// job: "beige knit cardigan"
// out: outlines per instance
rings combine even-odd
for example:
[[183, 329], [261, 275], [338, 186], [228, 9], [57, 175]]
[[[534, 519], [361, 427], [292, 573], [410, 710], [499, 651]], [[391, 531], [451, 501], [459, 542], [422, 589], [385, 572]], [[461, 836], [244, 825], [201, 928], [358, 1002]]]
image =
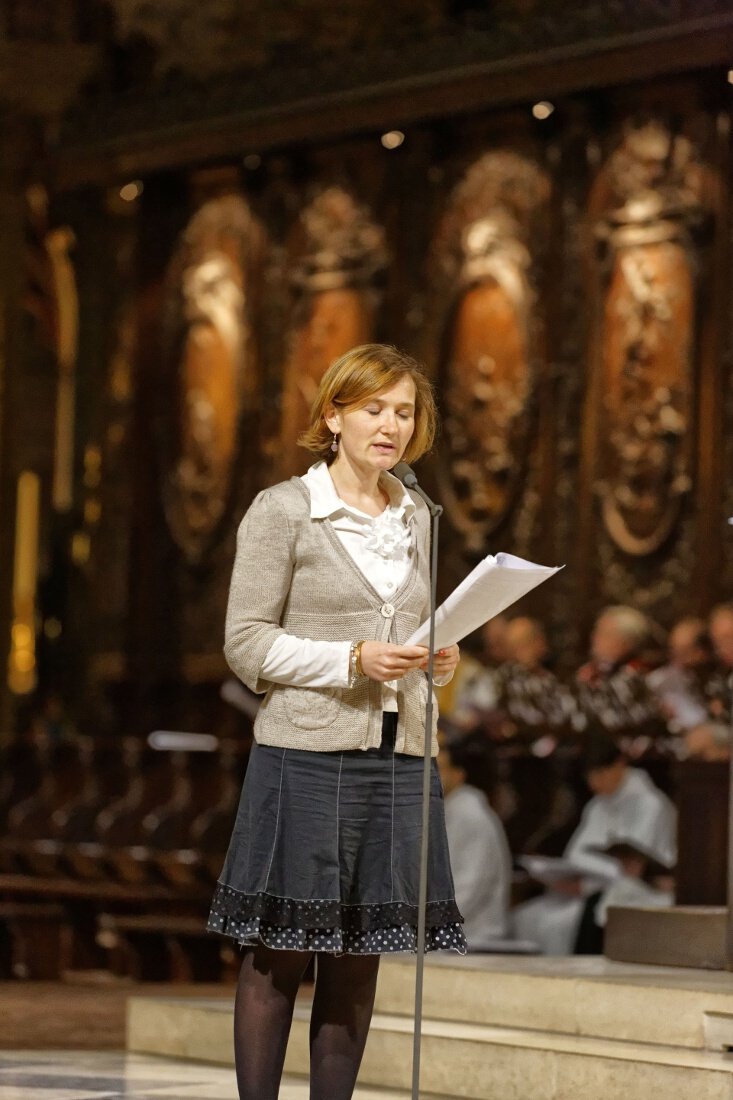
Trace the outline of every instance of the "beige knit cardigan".
[[[224, 653], [232, 671], [253, 691], [266, 694], [255, 720], [254, 735], [259, 744], [317, 751], [338, 751], [379, 747], [382, 727], [382, 684], [363, 677], [351, 689], [307, 688], [273, 684], [261, 678], [261, 667], [275, 639], [284, 633], [315, 640], [375, 640], [403, 643], [429, 614], [429, 512], [420, 498], [412, 494], [415, 504], [416, 548], [407, 577], [389, 602], [382, 599], [342, 545], [328, 518], [310, 518], [310, 493], [301, 478], [292, 478], [258, 494], [240, 524], [227, 610]], [[424, 709], [428, 691], [425, 673], [413, 669], [398, 681], [398, 723], [395, 751], [422, 757], [424, 746]], [[437, 754], [436, 727], [437, 709], [434, 705], [432, 755]]]

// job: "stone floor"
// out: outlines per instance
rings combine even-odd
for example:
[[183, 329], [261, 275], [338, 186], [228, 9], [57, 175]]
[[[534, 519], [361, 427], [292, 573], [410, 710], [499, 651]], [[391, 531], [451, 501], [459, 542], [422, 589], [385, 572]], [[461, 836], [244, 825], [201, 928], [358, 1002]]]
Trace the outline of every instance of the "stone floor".
[[[235, 1100], [237, 1095], [233, 1070], [152, 1057], [105, 1051], [77, 1051], [0, 1051], [0, 1097], [4, 1100], [133, 1100]], [[279, 1100], [308, 1100], [308, 1086], [303, 1082], [290, 1079], [282, 1083]], [[357, 1089], [353, 1100], [387, 1100], [388, 1094], [381, 1090]]]

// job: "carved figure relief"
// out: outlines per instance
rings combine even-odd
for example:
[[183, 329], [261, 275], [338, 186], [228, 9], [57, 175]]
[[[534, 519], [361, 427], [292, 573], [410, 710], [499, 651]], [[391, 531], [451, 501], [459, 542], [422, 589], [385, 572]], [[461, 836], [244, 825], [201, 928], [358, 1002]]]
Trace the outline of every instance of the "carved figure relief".
[[164, 491], [166, 513], [173, 537], [191, 561], [199, 560], [210, 541], [227, 505], [238, 440], [238, 426], [244, 403], [256, 388], [254, 355], [249, 324], [250, 268], [261, 246], [261, 232], [243, 199], [226, 195], [206, 202], [188, 224], [170, 267], [166, 337], [167, 351], [173, 362], [176, 405], [169, 424], [167, 454], [168, 469]]
[[658, 122], [652, 122], [628, 128], [597, 181], [592, 202], [604, 201], [606, 208], [594, 223], [603, 294], [600, 330], [599, 478], [596, 484], [606, 530], [617, 547], [630, 555], [646, 555], [661, 547], [676, 524], [682, 499], [691, 489], [691, 449], [692, 385], [695, 345], [695, 304], [697, 260], [696, 230], [704, 216], [700, 190], [701, 171], [692, 142]]
[[388, 262], [383, 231], [372, 220], [369, 212], [340, 187], [330, 187], [320, 191], [302, 213], [291, 244], [290, 278], [295, 296], [295, 310], [283, 383], [280, 440], [278, 447], [278, 469], [282, 478], [303, 472], [310, 462], [307, 453], [297, 446], [297, 438], [307, 426], [311, 404], [325, 369], [350, 347], [372, 340], [377, 307], [380, 299], [379, 278]]
[[443, 498], [454, 527], [463, 534], [468, 552], [481, 552], [488, 535], [507, 517], [522, 481], [530, 428], [530, 406], [535, 384], [535, 362], [537, 355], [537, 324], [535, 312], [533, 233], [550, 191], [546, 175], [528, 158], [507, 150], [486, 154], [469, 170], [452, 195], [434, 245], [436, 294], [451, 301], [442, 340], [440, 387], [445, 403], [443, 430], [444, 461], [440, 464]]

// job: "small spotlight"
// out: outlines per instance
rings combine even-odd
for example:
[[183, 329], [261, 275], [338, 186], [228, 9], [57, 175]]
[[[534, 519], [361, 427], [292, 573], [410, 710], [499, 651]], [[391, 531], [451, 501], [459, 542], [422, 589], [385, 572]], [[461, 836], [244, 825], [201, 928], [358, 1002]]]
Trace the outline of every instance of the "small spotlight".
[[254, 153], [246, 155], [243, 159], [243, 165], [248, 170], [255, 170], [261, 166], [262, 160], [261, 155]]
[[541, 101], [532, 106], [532, 113], [535, 118], [539, 120], [544, 120], [550, 117], [550, 116], [555, 110], [554, 104], [548, 101]]
[[384, 133], [381, 137], [381, 143], [385, 149], [391, 150], [397, 148], [402, 145], [405, 139], [405, 136], [403, 132], [397, 130]]
[[145, 186], [141, 180], [134, 180], [121, 187], [119, 194], [121, 199], [126, 202], [133, 202], [140, 197]]

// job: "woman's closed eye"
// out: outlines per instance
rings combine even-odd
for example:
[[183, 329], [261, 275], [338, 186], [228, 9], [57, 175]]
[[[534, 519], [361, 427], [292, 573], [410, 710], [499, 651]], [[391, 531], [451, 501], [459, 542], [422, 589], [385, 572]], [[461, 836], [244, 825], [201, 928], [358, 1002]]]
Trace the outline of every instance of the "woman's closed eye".
[[[399, 410], [396, 415], [402, 420], [407, 421], [413, 419], [413, 413], [408, 410]], [[368, 408], [367, 411], [371, 416], [378, 416], [383, 411], [378, 408]]]

